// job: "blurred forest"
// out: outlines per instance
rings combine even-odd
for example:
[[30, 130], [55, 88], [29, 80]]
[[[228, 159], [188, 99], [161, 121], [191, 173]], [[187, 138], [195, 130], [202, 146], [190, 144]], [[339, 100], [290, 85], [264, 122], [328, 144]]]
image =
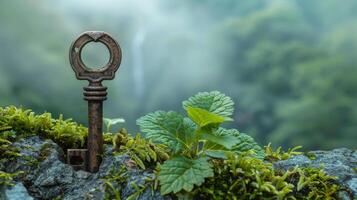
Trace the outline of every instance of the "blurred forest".
[[[226, 0], [176, 1], [154, 0], [147, 1], [131, 0], [77, 1], [5, 0], [0, 2], [0, 106], [15, 105], [30, 108], [39, 113], [49, 111], [55, 116], [62, 112], [67, 117], [86, 124], [87, 108], [82, 96], [82, 88], [88, 82], [76, 80], [68, 60], [70, 43], [82, 32], [89, 30], [100, 30], [108, 32], [121, 43], [123, 59], [115, 80], [103, 82], [110, 88], [104, 111], [106, 117], [123, 117], [130, 132], [137, 132], [135, 120], [146, 113], [158, 110], [181, 110], [181, 101], [201, 91], [218, 90], [234, 98], [236, 105], [235, 123], [227, 124], [251, 135], [262, 145], [272, 142], [274, 146], [303, 145], [305, 149], [330, 149], [338, 147], [357, 148], [357, 0], [323, 0], [252, 0], [246, 1]], [[108, 56], [103, 48], [89, 46], [83, 59], [91, 65], [101, 65]]]

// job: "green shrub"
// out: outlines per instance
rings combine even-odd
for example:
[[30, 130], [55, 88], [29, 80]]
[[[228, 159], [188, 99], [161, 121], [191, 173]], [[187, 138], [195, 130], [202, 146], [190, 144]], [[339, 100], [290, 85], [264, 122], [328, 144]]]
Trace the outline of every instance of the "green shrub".
[[227, 155], [234, 154], [240, 154], [247, 151], [254, 151], [256, 157], [264, 158], [263, 151], [251, 137], [245, 134], [240, 133], [234, 129], [225, 129], [219, 126], [224, 122], [233, 120], [229, 117], [234, 113], [233, 101], [228, 97], [216, 91], [200, 93], [183, 102], [183, 108], [187, 111], [188, 118], [183, 117], [181, 114], [171, 111], [167, 112], [161, 111], [154, 112], [138, 119], [137, 123], [140, 127], [142, 132], [146, 133], [146, 137], [157, 143], [166, 145], [171, 149], [172, 157], [159, 167], [158, 178], [160, 182], [161, 190], [162, 194], [176, 193], [187, 194], [192, 191], [195, 186], [199, 186], [204, 183], [206, 178], [214, 176], [213, 165], [208, 161], [212, 158], [226, 158]]

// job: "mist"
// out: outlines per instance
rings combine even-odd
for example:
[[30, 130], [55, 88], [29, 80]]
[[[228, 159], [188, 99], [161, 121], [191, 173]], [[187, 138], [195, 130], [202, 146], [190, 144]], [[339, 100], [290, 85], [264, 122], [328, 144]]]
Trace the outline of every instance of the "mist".
[[[235, 121], [225, 126], [234, 127], [255, 137], [263, 145], [274, 142], [284, 146], [303, 145], [307, 148], [331, 148], [341, 146], [356, 147], [357, 109], [353, 102], [357, 101], [357, 83], [352, 75], [357, 75], [356, 59], [353, 54], [357, 49], [357, 41], [354, 36], [357, 31], [357, 3], [348, 0], [343, 6], [338, 0], [322, 2], [298, 1], [221, 1], [207, 0], [198, 2], [153, 0], [147, 1], [129, 0], [43, 1], [3, 1], [0, 5], [0, 106], [15, 105], [31, 109], [39, 113], [47, 111], [57, 116], [62, 112], [66, 118], [72, 118], [80, 123], [87, 124], [87, 106], [82, 96], [82, 88], [88, 82], [76, 80], [68, 60], [68, 53], [71, 42], [84, 31], [95, 30], [105, 31], [118, 41], [123, 51], [122, 62], [114, 80], [102, 82], [108, 89], [108, 99], [104, 104], [104, 115], [109, 118], [123, 117], [127, 122], [123, 125], [132, 133], [137, 133], [136, 118], [157, 110], [175, 110], [183, 113], [181, 102], [200, 91], [218, 90], [233, 98], [236, 103]], [[92, 45], [83, 58], [88, 65], [104, 65], [108, 56], [106, 50]]]

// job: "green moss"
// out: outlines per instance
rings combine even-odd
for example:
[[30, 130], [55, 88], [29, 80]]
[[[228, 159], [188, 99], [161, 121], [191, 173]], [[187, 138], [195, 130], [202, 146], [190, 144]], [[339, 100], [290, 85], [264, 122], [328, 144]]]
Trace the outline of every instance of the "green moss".
[[154, 168], [157, 163], [161, 163], [169, 158], [169, 150], [165, 145], [152, 143], [151, 141], [144, 138], [143, 139], [139, 133], [134, 137], [130, 136], [125, 129], [121, 129], [113, 138], [113, 143], [115, 150], [116, 154], [124, 154], [129, 155], [139, 168], [144, 169], [148, 167]]
[[[285, 152], [278, 148], [274, 151], [269, 144], [265, 149], [265, 160], [258, 159], [248, 153], [238, 155], [232, 154], [226, 159], [210, 159], [214, 172], [214, 176], [206, 179], [200, 187], [196, 186], [190, 193], [169, 194], [173, 196], [184, 198], [209, 199], [306, 199], [337, 199], [337, 192], [342, 189], [335, 183], [335, 178], [325, 174], [322, 169], [308, 168], [295, 168], [288, 171], [278, 171], [274, 169], [271, 163], [280, 160], [284, 160], [301, 153], [296, 150], [302, 147], [292, 148]], [[53, 120], [48, 112], [41, 115], [36, 115], [29, 110], [13, 107], [0, 108], [0, 166], [11, 160], [21, 156], [19, 149], [13, 147], [12, 143], [21, 138], [37, 134], [44, 139], [51, 139], [64, 149], [71, 148], [84, 148], [87, 132], [86, 128], [70, 120], [64, 120], [62, 116]], [[104, 133], [105, 144], [113, 144], [115, 150], [114, 154], [125, 154], [130, 156], [133, 163], [140, 168], [153, 170], [171, 156], [166, 146], [154, 143], [138, 134], [133, 138], [124, 128], [116, 134]], [[121, 199], [121, 189], [128, 181], [130, 166], [128, 169], [123, 165], [118, 168], [112, 169], [109, 175], [103, 179], [105, 183], [106, 199]], [[158, 189], [158, 179], [149, 179], [142, 185], [130, 184], [137, 191], [129, 197], [134, 199], [141, 195], [146, 188]], [[41, 147], [39, 159], [35, 161], [30, 158], [26, 158], [29, 165], [36, 166], [49, 155], [50, 146], [47, 142]], [[0, 170], [0, 185], [11, 185], [13, 180], [22, 172], [11, 174]], [[311, 155], [311, 160], [315, 156]]]
[[[112, 168], [108, 176], [104, 177], [103, 182], [104, 180], [105, 200], [121, 200], [122, 190], [123, 187], [125, 187], [129, 179], [129, 169], [128, 169], [123, 165], [122, 165], [118, 168]], [[134, 182], [130, 182], [130, 185], [135, 191], [126, 198], [126, 200], [134, 200], [141, 196], [147, 188], [150, 188], [154, 192], [155, 184], [156, 179], [146, 178], [143, 184], [138, 184]]]
[[37, 167], [39, 166], [40, 162], [39, 160], [34, 158], [30, 156], [23, 156], [23, 159], [26, 160], [26, 165], [34, 167], [38, 168]]
[[52, 145], [49, 143], [44, 143], [41, 147], [39, 152], [39, 156], [38, 161], [41, 162], [47, 158], [50, 154], [51, 153]]
[[21, 108], [17, 108], [13, 106], [9, 106], [4, 108], [0, 106], [0, 130], [6, 129], [7, 131], [12, 130], [15, 134], [17, 139], [34, 135], [38, 135], [43, 138], [52, 140], [61, 146], [65, 150], [69, 148], [83, 148], [84, 146], [87, 135], [87, 128], [84, 127], [74, 122], [70, 119], [64, 120], [62, 115], [57, 119], [53, 119], [50, 113], [44, 113], [40, 115], [35, 115], [35, 113], [30, 110], [25, 110]]
[[307, 153], [303, 154], [311, 160], [315, 160], [316, 159], [316, 155], [314, 153], [310, 152], [305, 152]]
[[215, 172], [215, 176], [206, 180], [202, 186], [194, 190], [194, 194], [196, 198], [201, 199], [280, 199], [337, 199], [337, 193], [340, 187], [334, 182], [335, 178], [326, 175], [321, 169], [305, 168], [295, 168], [291, 170], [283, 172], [274, 170], [271, 164], [249, 156], [241, 156], [224, 160], [213, 160]]
[[24, 173], [22, 171], [14, 173], [7, 173], [3, 171], [0, 171], [0, 186], [4, 185], [7, 186], [13, 186], [14, 179]]
[[127, 170], [124, 165], [121, 165], [120, 167], [116, 169], [116, 168], [111, 169], [111, 170], [108, 176], [104, 177], [103, 182], [104, 180], [105, 198], [106, 200], [113, 199], [117, 200], [121, 200], [121, 190], [122, 184], [126, 183], [128, 178], [127, 174]]
[[289, 148], [288, 151], [284, 152], [281, 147], [279, 147], [275, 150], [272, 149], [270, 142], [268, 145], [264, 147], [265, 153], [265, 159], [272, 162], [280, 160], [284, 160], [288, 159], [293, 156], [297, 155], [301, 155], [303, 153], [298, 151], [297, 150], [302, 148], [301, 146], [297, 146], [293, 148]]

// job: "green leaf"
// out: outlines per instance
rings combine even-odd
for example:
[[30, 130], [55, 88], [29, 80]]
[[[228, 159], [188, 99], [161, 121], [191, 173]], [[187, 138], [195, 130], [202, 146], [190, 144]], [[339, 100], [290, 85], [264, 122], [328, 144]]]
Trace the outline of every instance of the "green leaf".
[[183, 116], [176, 112], [171, 111], [167, 112], [161, 111], [156, 111], [158, 112], [151, 113], [138, 119], [136, 124], [139, 125], [142, 132], [146, 133], [146, 137], [157, 143], [164, 143], [176, 153], [189, 148], [194, 140], [194, 135], [195, 125], [188, 118], [184, 118]]
[[233, 155], [237, 155], [232, 151], [228, 150], [220, 150], [216, 149], [218, 150], [206, 150], [205, 153], [207, 156], [214, 158], [224, 159], [228, 159], [226, 158], [229, 157]]
[[238, 137], [239, 141], [238, 144], [233, 147], [232, 150], [238, 153], [241, 153], [246, 152], [250, 150], [253, 150], [256, 155], [256, 157], [260, 159], [264, 159], [265, 155], [264, 150], [256, 143], [252, 137], [244, 133], [240, 133], [240, 134]]
[[164, 195], [172, 192], [176, 193], [182, 191], [180, 190], [185, 190], [189, 192], [193, 189], [194, 185], [200, 186], [204, 181], [205, 178], [214, 176], [211, 164], [207, 160], [207, 158], [203, 157], [196, 159], [191, 159], [184, 157], [175, 157], [170, 160], [166, 161], [163, 165], [161, 165], [160, 171], [158, 177], [161, 187], [161, 194]]
[[[226, 148], [226, 149], [230, 149], [240, 141], [237, 137], [230, 135], [219, 135], [208, 133], [203, 133], [202, 135], [202, 139], [205, 140], [206, 140], [210, 143], [208, 144], [212, 144], [211, 148], [208, 149], [214, 149], [213, 146], [221, 145], [222, 146]], [[205, 149], [208, 146], [210, 145], [205, 145]]]
[[226, 96], [223, 94], [217, 91], [214, 91], [210, 92], [201, 92], [194, 96], [183, 102], [183, 106], [186, 111], [189, 107], [200, 108], [205, 110], [222, 117], [229, 117], [233, 114], [234, 110], [234, 104], [231, 98]]
[[215, 134], [225, 136], [229, 135], [232, 136], [236, 137], [238, 141], [232, 148], [231, 150], [239, 154], [253, 150], [256, 155], [257, 158], [263, 159], [265, 156], [264, 150], [256, 143], [252, 137], [248, 135], [243, 133], [239, 133], [239, 131], [235, 129], [229, 129], [219, 128], [215, 133]]
[[[203, 134], [203, 138], [206, 138], [207, 140], [204, 145], [203, 148], [205, 154], [211, 157], [218, 158], [226, 159], [228, 154], [232, 154], [234, 151], [231, 150], [234, 146], [238, 144], [240, 141], [234, 133], [239, 133], [237, 130], [233, 129], [228, 130], [226, 129], [220, 128], [216, 130], [211, 134]], [[227, 135], [222, 134], [223, 130], [224, 131], [231, 134], [225, 134]]]
[[199, 108], [194, 108], [189, 106], [188, 105], [187, 110], [188, 115], [192, 121], [196, 123], [199, 127], [203, 127], [212, 124], [219, 124], [225, 121], [232, 121], [232, 119], [227, 117], [223, 117], [215, 114], [203, 109]]

